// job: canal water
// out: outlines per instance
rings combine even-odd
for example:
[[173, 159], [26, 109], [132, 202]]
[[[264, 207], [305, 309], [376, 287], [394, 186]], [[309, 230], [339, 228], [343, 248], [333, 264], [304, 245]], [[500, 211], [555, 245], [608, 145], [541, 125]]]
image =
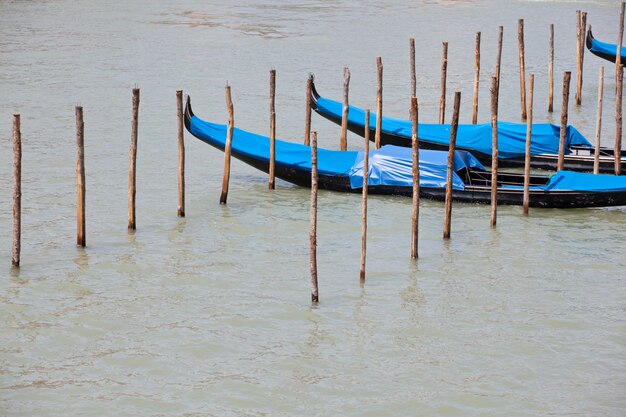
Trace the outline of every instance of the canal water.
[[[309, 190], [278, 181], [276, 191], [267, 191], [267, 176], [237, 161], [233, 162], [228, 206], [218, 205], [224, 155], [187, 134], [187, 218], [177, 218], [176, 88], [192, 96], [196, 114], [207, 121], [226, 122], [225, 83], [232, 85], [237, 127], [267, 135], [269, 123], [269, 69], [277, 69], [277, 137], [299, 143], [303, 138], [306, 77], [313, 72], [321, 95], [340, 99], [344, 66], [351, 67], [351, 103], [375, 109], [376, 56], [382, 56], [384, 67], [384, 114], [406, 118], [409, 104], [408, 38], [416, 37], [417, 84], [421, 122], [438, 119], [441, 41], [449, 41], [447, 122], [454, 91], [462, 91], [461, 122], [471, 121], [475, 32], [482, 31], [479, 121], [489, 121], [488, 84], [494, 69], [498, 25], [505, 26], [500, 103], [500, 120], [520, 121], [517, 18], [525, 18], [526, 72], [535, 74], [535, 121], [560, 121], [562, 71], [575, 71], [575, 9], [585, 8], [597, 39], [616, 42], [620, 2], [445, 0], [288, 1], [282, 0], [111, 2], [63, 1], [0, 1], [0, 416], [332, 416], [545, 416], [549, 415], [622, 416], [626, 407], [626, 209], [531, 209], [530, 217], [522, 218], [520, 207], [500, 207], [497, 229], [489, 229], [489, 206], [455, 204], [450, 242], [442, 240], [443, 204], [423, 200], [420, 213], [420, 259], [410, 261], [410, 198], [370, 197], [367, 278], [364, 286], [359, 284], [360, 195], [319, 192], [319, 306], [311, 306], [309, 280]], [[614, 65], [586, 53], [582, 106], [570, 105], [570, 121], [593, 142], [599, 67], [606, 64], [604, 145], [614, 144]], [[10, 268], [12, 185], [11, 114], [22, 114], [23, 155], [23, 248], [21, 269]], [[84, 106], [87, 185], [87, 249], [75, 247], [75, 105]], [[137, 232], [126, 231], [131, 88], [141, 87], [137, 185]], [[555, 23], [555, 113], [547, 114], [548, 24]], [[339, 128], [314, 114], [312, 121], [322, 147], [338, 149]], [[362, 138], [348, 135], [349, 148], [362, 150]]]

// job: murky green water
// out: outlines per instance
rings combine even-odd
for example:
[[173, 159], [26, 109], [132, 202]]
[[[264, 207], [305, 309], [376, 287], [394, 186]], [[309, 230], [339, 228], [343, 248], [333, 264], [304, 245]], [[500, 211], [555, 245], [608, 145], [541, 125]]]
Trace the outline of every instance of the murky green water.
[[[265, 175], [234, 161], [228, 207], [218, 205], [223, 154], [187, 135], [187, 219], [177, 219], [175, 89], [182, 88], [194, 98], [194, 110], [204, 120], [226, 121], [223, 85], [232, 84], [237, 126], [250, 131], [268, 133], [268, 70], [276, 67], [278, 137], [300, 142], [303, 134], [305, 79], [313, 71], [321, 94], [340, 98], [344, 64], [352, 68], [351, 103], [375, 108], [375, 56], [382, 55], [385, 68], [385, 113], [403, 118], [408, 112], [408, 37], [416, 36], [420, 120], [433, 122], [437, 118], [441, 41], [449, 41], [449, 102], [455, 89], [463, 92], [461, 121], [470, 121], [475, 31], [483, 31], [480, 120], [488, 120], [488, 81], [494, 66], [497, 26], [505, 26], [500, 118], [519, 122], [516, 19], [525, 17], [527, 70], [536, 74], [535, 121], [559, 120], [562, 71], [575, 69], [575, 9], [585, 7], [597, 39], [616, 41], [619, 2], [511, 1], [339, 1], [298, 2], [249, 0], [231, 3], [190, 1], [142, 5], [132, 2], [0, 2], [0, 253], [0, 386], [0, 416], [54, 415], [377, 416], [388, 415], [465, 416], [624, 415], [626, 399], [626, 213], [625, 209], [535, 210], [525, 219], [517, 207], [500, 207], [497, 230], [490, 230], [488, 206], [455, 205], [451, 241], [442, 241], [443, 204], [425, 201], [421, 208], [420, 261], [410, 262], [410, 199], [370, 197], [367, 281], [359, 286], [360, 196], [320, 192], [319, 245], [320, 306], [310, 306], [308, 258], [309, 191], [280, 182], [275, 192], [267, 192]], [[23, 153], [23, 251], [20, 271], [10, 268], [11, 192], [11, 114], [22, 113]], [[88, 248], [75, 248], [74, 105], [85, 106]], [[126, 231], [128, 150], [130, 133], [131, 87], [141, 87], [138, 169], [137, 233]], [[594, 138], [598, 67], [608, 63], [586, 53], [582, 107], [571, 106], [570, 119], [588, 138]], [[556, 24], [555, 114], [547, 117], [548, 24]], [[607, 75], [603, 141], [613, 144], [614, 81]], [[339, 128], [314, 115], [321, 146], [338, 149]], [[350, 135], [349, 147], [361, 148], [362, 139]]]

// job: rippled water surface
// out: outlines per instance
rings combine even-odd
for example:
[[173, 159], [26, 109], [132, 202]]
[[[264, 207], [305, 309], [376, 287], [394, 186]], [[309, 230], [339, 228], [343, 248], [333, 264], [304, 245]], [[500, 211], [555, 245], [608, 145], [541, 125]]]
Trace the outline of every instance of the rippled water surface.
[[[422, 201], [419, 262], [409, 260], [410, 199], [370, 197], [367, 278], [364, 287], [359, 284], [360, 196], [319, 192], [319, 307], [310, 306], [308, 242], [309, 190], [278, 181], [276, 190], [268, 193], [266, 175], [234, 161], [228, 206], [218, 205], [223, 154], [187, 135], [187, 218], [177, 219], [177, 161], [175, 89], [181, 88], [193, 97], [195, 114], [206, 120], [225, 122], [224, 84], [231, 83], [238, 127], [264, 134], [268, 132], [268, 70], [277, 69], [277, 126], [280, 139], [303, 140], [305, 79], [313, 71], [319, 91], [330, 98], [340, 98], [344, 65], [352, 70], [351, 99], [354, 105], [374, 107], [376, 86], [375, 56], [382, 56], [385, 67], [385, 114], [406, 117], [409, 91], [408, 37], [416, 37], [420, 120], [437, 120], [441, 41], [449, 41], [448, 101], [456, 90], [462, 91], [461, 121], [470, 121], [475, 31], [483, 32], [479, 121], [488, 121], [488, 82], [494, 67], [498, 25], [505, 27], [500, 118], [520, 122], [517, 58], [517, 18], [525, 18], [527, 70], [536, 74], [535, 121], [559, 121], [562, 72], [575, 69], [575, 9], [585, 7], [597, 38], [611, 42], [617, 40], [618, 1], [316, 1], [141, 2], [0, 1], [0, 265], [0, 415], [293, 416], [317, 415], [530, 416], [561, 415], [622, 416], [626, 407], [626, 209], [534, 210], [524, 219], [518, 207], [500, 207], [497, 230], [489, 229], [489, 207], [458, 204], [453, 209], [452, 240], [442, 241], [443, 204]], [[598, 66], [607, 64], [603, 142], [612, 145], [615, 131], [613, 65], [586, 53], [582, 107], [570, 107], [570, 121], [590, 139], [594, 138]], [[23, 155], [23, 245], [21, 269], [10, 269], [11, 193], [11, 114], [22, 113]], [[87, 249], [75, 248], [74, 105], [84, 105], [87, 179]], [[137, 232], [126, 231], [128, 150], [130, 133], [131, 87], [141, 87], [138, 169]], [[555, 114], [547, 115], [548, 24], [556, 25]], [[339, 128], [313, 115], [321, 146], [338, 149]], [[349, 147], [362, 149], [362, 139], [350, 134]]]

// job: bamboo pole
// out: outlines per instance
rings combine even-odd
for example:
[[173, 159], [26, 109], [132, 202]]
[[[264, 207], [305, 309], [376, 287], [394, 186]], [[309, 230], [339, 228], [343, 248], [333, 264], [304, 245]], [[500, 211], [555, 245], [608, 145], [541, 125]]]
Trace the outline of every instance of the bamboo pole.
[[230, 172], [231, 158], [232, 143], [234, 131], [234, 109], [231, 96], [231, 87], [227, 84], [225, 88], [225, 92], [228, 115], [227, 133], [224, 154], [224, 168], [222, 185], [222, 189], [220, 197], [220, 204], [226, 204], [228, 196]]
[[411, 89], [411, 97], [416, 96], [416, 80], [415, 57], [415, 40], [412, 36], [410, 39], [410, 67]]
[[579, 97], [580, 92], [579, 89], [579, 84], [582, 66], [581, 53], [581, 35], [582, 31], [581, 24], [581, 10], [576, 10], [576, 33], [577, 37], [576, 44], [576, 54], [577, 76], [577, 81], [575, 97], [576, 104], [580, 106]]
[[568, 117], [568, 112], [569, 92], [570, 88], [571, 72], [568, 71], [564, 73], [563, 84], [563, 95], [562, 106], [561, 121], [560, 130], [559, 151], [558, 158], [557, 171], [563, 169], [564, 161], [565, 142]]
[[311, 134], [311, 204], [310, 227], [310, 260], [311, 282], [311, 299], [313, 303], [319, 302], [317, 271], [317, 205], [318, 183], [317, 149], [317, 134], [314, 130]]
[[381, 134], [382, 120], [383, 102], [382, 98], [383, 90], [383, 66], [381, 57], [376, 57], [377, 71], [377, 79], [378, 83], [377, 94], [377, 112], [376, 119], [375, 142], [375, 148], [378, 149], [381, 147]]
[[622, 100], [623, 78], [623, 65], [620, 64], [619, 69], [617, 81], [616, 108], [616, 133], [614, 154], [615, 166], [615, 175], [621, 175], [621, 154], [622, 132]]
[[350, 75], [350, 71], [348, 67], [344, 67], [344, 77], [343, 92], [344, 96], [342, 114], [341, 134], [340, 139], [340, 151], [347, 151], [347, 130], [349, 110], [349, 91]]
[[491, 117], [492, 139], [491, 190], [491, 209], [490, 226], [495, 228], [497, 221], [497, 210], [498, 160], [498, 101], [499, 97], [498, 90], [498, 80], [494, 77], [492, 78], [491, 93]]
[[419, 148], [418, 125], [418, 105], [417, 98], [413, 96], [411, 100], [412, 140], [412, 177], [413, 181], [412, 200], [412, 218], [411, 259], [418, 259], [419, 211], [419, 159]]
[[178, 156], [178, 217], [185, 217], [185, 153], [184, 134], [183, 119], [184, 115], [183, 104], [183, 90], [176, 90], [177, 112], [178, 143], [179, 158]]
[[621, 62], [621, 51], [623, 39], [624, 25], [624, 19], [626, 2], [622, 2], [620, 10], [620, 18], [618, 31], [619, 35], [618, 36], [618, 40], [616, 50], [616, 57], [615, 61], [616, 65], [616, 71], [615, 76], [616, 80], [616, 84], [619, 77], [620, 68]]
[[128, 210], [128, 230], [136, 230], [136, 214], [135, 210], [136, 196], [136, 166], [137, 150], [138, 128], [138, 117], [140, 98], [140, 92], [139, 88], [134, 88], [132, 91], [132, 108], [131, 131], [130, 161], [129, 176]]
[[461, 95], [461, 92], [455, 92], [455, 98], [454, 103], [449, 146], [449, 150], [447, 162], [447, 178], [445, 196], [445, 209], [444, 226], [443, 239], [450, 239], [451, 229], [452, 201], [453, 195], [452, 183], [454, 168], [454, 160], [455, 154], [456, 138], [458, 127], [459, 112]]
[[550, 53], [549, 57], [548, 78], [548, 112], [552, 113], [553, 111], [554, 80], [553, 72], [554, 66], [554, 24], [550, 24]]
[[22, 157], [21, 134], [21, 123], [19, 114], [13, 114], [13, 144], [14, 158], [13, 162], [14, 178], [13, 209], [13, 230], [12, 253], [12, 265], [18, 267], [20, 264], [21, 242], [21, 163]]
[[475, 73], [474, 80], [473, 101], [472, 124], [477, 124], [478, 106], [479, 80], [480, 72], [480, 51], [481, 35], [481, 31], [476, 33], [475, 58]]
[[501, 58], [502, 54], [503, 36], [503, 26], [499, 26], [498, 41], [496, 64], [495, 74], [497, 81], [497, 89], [496, 89], [499, 95], [500, 74], [501, 70]]
[[604, 74], [604, 66], [601, 66], [599, 70], [598, 98], [597, 112], [596, 135], [596, 141], [594, 155], [594, 174], [599, 174], [599, 162], [600, 152], [601, 134], [602, 116], [603, 96]]
[[585, 38], [586, 34], [586, 30], [587, 12], [582, 12], [581, 14], [579, 38], [578, 46], [579, 50], [579, 63], [577, 75], [576, 105], [581, 105], [582, 99], [582, 87], [583, 83], [584, 63]]
[[445, 124], [446, 92], [447, 70], [448, 58], [447, 59], [448, 51], [448, 42], [443, 42], [442, 58], [441, 75], [441, 91], [439, 107], [439, 124]]
[[85, 195], [86, 191], [84, 157], [84, 132], [83, 109], [81, 106], [76, 106], [75, 110], [76, 120], [76, 142], [77, 146], [76, 163], [77, 189], [77, 245], [84, 247], [86, 246], [86, 231], [85, 208]]
[[306, 90], [306, 97], [305, 120], [305, 128], [304, 141], [304, 145], [309, 146], [310, 144], [311, 119], [311, 100], [313, 79], [313, 75], [311, 73], [307, 79]]
[[520, 90], [521, 112], [521, 116], [524, 121], [527, 117], [526, 108], [526, 97], [525, 74], [525, 60], [524, 37], [524, 20], [519, 18], [518, 23], [518, 34], [519, 56], [520, 78]]
[[531, 150], [532, 125], [533, 121], [533, 103], [534, 81], [534, 74], [530, 74], [528, 92], [529, 96], [528, 103], [528, 111], [526, 139], [525, 156], [524, 181], [523, 202], [523, 215], [528, 216], [529, 212], [529, 198], [530, 176], [530, 166], [531, 158], [530, 154]]
[[[367, 226], [367, 203], [368, 191], [369, 169], [369, 140], [370, 130], [366, 128], [364, 138], [364, 148], [363, 171], [362, 200], [362, 222], [361, 255], [360, 278], [361, 282], [364, 282], [365, 278], [366, 260]], [[369, 126], [370, 118], [370, 109], [365, 109], [365, 126]]]
[[268, 188], [271, 190], [275, 189], [275, 150], [276, 128], [275, 101], [276, 70], [271, 68], [270, 73], [270, 148], [269, 173]]

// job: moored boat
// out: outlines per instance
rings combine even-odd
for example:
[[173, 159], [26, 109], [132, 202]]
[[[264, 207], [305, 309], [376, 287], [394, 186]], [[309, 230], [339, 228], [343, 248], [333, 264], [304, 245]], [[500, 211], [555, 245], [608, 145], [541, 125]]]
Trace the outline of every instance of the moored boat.
[[[626, 205], [626, 177], [560, 171], [553, 175], [532, 175], [530, 183], [530, 205], [534, 207], [564, 208]], [[369, 193], [410, 196], [412, 192], [412, 157], [410, 148], [387, 145], [369, 153]], [[363, 178], [363, 152], [353, 151], [337, 151], [318, 148], [318, 187], [322, 189], [345, 192], [360, 192]], [[455, 155], [453, 178], [453, 198], [457, 201], [473, 203], [491, 203], [491, 172], [485, 169], [479, 161], [466, 151], [457, 151]], [[301, 144], [275, 140], [275, 176], [299, 186], [310, 186], [311, 164], [311, 148]], [[420, 150], [420, 197], [441, 200], [445, 199], [445, 191], [447, 164], [447, 151]], [[269, 138], [235, 128], [232, 141], [232, 156], [264, 172], [269, 171]], [[204, 121], [194, 116], [188, 96], [185, 111], [185, 125], [188, 131], [197, 138], [221, 150], [225, 149], [227, 126]], [[523, 196], [523, 175], [515, 173], [498, 173], [498, 203], [503, 204], [521, 205]]]
[[[558, 158], [560, 127], [552, 124], [533, 124], [533, 133], [531, 139], [531, 168], [556, 170]], [[526, 125], [518, 123], [498, 122], [498, 135], [499, 167], [524, 167], [526, 133]], [[470, 151], [482, 164], [491, 165], [492, 130], [490, 122], [485, 124], [460, 124], [458, 128], [457, 141], [457, 149]], [[572, 126], [567, 126], [565, 138], [564, 169], [574, 171], [588, 172], [593, 171], [595, 150], [585, 137]], [[391, 145], [410, 147], [412, 128], [410, 121], [383, 116], [381, 130], [381, 145]], [[449, 145], [450, 131], [450, 124], [432, 124], [420, 123], [418, 131], [421, 149], [447, 150]], [[343, 103], [320, 96], [313, 84], [312, 93], [312, 108], [323, 117], [341, 126]], [[354, 133], [364, 137], [364, 110], [354, 106], [349, 106], [348, 119], [348, 129]], [[599, 163], [599, 173], [615, 173], [614, 150], [603, 146], [600, 150]], [[369, 128], [371, 141], [375, 138], [376, 116], [372, 114]], [[626, 151], [621, 151], [622, 173], [626, 173]]]
[[[595, 39], [592, 33], [591, 28], [589, 28], [586, 38], [586, 45], [590, 52], [597, 56], [612, 62], [615, 62], [616, 58], [617, 48], [617, 44], [611, 44], [599, 41]], [[626, 66], [626, 46], [621, 48], [621, 58], [620, 60], [621, 64]]]

